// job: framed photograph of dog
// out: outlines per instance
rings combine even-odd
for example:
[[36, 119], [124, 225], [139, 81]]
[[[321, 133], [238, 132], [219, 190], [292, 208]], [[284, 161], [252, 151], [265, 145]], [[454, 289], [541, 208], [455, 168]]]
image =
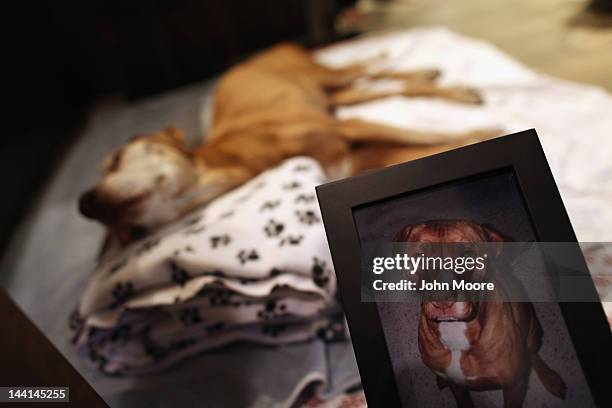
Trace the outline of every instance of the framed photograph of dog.
[[[535, 130], [532, 129], [358, 176], [318, 186], [317, 193], [335, 269], [368, 404], [372, 407], [459, 407], [612, 406], [611, 370], [612, 356], [611, 332]], [[481, 242], [511, 240], [516, 242], [565, 243], [562, 256], [571, 255], [580, 280], [581, 301], [560, 300], [507, 302], [481, 301], [431, 301], [405, 302], [366, 301], [364, 295], [362, 251], [370, 243]], [[553, 287], [560, 268], [547, 275]]]

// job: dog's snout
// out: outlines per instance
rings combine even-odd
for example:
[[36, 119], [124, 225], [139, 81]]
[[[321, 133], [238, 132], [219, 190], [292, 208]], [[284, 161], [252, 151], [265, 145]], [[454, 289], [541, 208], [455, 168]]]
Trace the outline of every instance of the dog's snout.
[[86, 217], [91, 218], [96, 218], [96, 206], [97, 208], [96, 199], [96, 193], [95, 188], [87, 191], [82, 194], [79, 200], [79, 209], [80, 213]]
[[448, 309], [452, 307], [455, 302], [451, 301], [435, 301], [437, 302], [432, 302], [432, 304], [435, 308], [442, 309]]

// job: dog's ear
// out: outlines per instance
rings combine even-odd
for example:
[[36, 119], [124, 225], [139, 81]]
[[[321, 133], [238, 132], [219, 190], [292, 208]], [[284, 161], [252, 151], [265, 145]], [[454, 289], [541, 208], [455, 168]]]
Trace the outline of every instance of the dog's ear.
[[495, 253], [495, 258], [499, 257], [502, 251], [502, 242], [512, 241], [507, 237], [505, 236], [488, 224], [482, 224], [481, 226], [484, 236], [484, 241], [493, 243], [494, 244], [489, 246], [491, 246], [491, 250]]
[[179, 129], [178, 128], [169, 126], [164, 129], [163, 132], [166, 135], [176, 142], [183, 145], [186, 143], [186, 139], [184, 133]]
[[393, 242], [409, 242], [411, 237], [412, 232], [415, 226], [411, 225], [406, 225], [408, 226], [404, 226], [401, 230], [396, 233], [392, 241]]
[[496, 230], [489, 224], [482, 224], [481, 227], [483, 231], [485, 237], [484, 241], [491, 242], [504, 242], [509, 240]]

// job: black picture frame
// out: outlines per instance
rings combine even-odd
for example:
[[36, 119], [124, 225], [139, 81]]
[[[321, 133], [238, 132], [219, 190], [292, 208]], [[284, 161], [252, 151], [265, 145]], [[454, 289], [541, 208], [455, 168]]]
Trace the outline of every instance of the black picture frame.
[[[392, 366], [379, 317], [376, 303], [361, 302], [360, 265], [360, 242], [353, 215], [355, 208], [487, 173], [508, 169], [514, 172], [537, 238], [541, 242], [576, 242], [576, 238], [535, 129], [531, 129], [350, 178], [321, 185], [316, 189], [339, 286], [340, 294], [347, 318], [359, 369], [369, 407], [401, 407]], [[595, 403], [603, 408], [612, 406], [612, 377], [609, 366], [612, 361], [612, 336], [601, 303], [560, 302], [559, 306]], [[598, 299], [594, 285], [589, 290], [594, 299]], [[589, 274], [582, 254], [577, 254], [584, 264], [583, 270]]]

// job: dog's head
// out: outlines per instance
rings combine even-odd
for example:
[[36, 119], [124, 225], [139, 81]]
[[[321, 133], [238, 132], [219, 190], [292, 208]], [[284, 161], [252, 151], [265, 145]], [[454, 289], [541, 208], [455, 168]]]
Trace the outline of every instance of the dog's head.
[[[499, 246], [492, 246], [490, 251], [484, 245], [471, 245], [475, 243], [492, 242], [502, 242], [507, 240], [503, 235], [491, 227], [468, 220], [434, 220], [418, 224], [405, 226], [396, 235], [394, 242], [411, 242], [411, 251], [422, 253], [426, 256], [459, 259], [483, 257], [486, 254], [489, 259], [488, 265], [492, 265], [490, 257], [499, 257]], [[456, 293], [450, 293], [444, 294], [436, 293], [436, 301], [422, 301], [422, 311], [427, 319], [435, 321], [469, 321], [477, 315], [480, 303], [476, 301], [457, 301]], [[467, 282], [485, 282], [488, 269], [473, 269], [462, 274], [461, 278]], [[428, 280], [446, 281], [454, 272], [435, 270], [427, 273]]]
[[168, 128], [160, 132], [137, 136], [131, 139], [127, 144], [108, 155], [103, 162], [101, 179], [94, 188], [82, 194], [79, 201], [79, 210], [85, 216], [99, 221], [107, 225], [111, 230], [144, 229], [155, 227], [168, 222], [180, 215], [183, 199], [182, 194], [197, 183], [197, 176], [189, 153], [185, 145], [184, 137], [180, 129]]

